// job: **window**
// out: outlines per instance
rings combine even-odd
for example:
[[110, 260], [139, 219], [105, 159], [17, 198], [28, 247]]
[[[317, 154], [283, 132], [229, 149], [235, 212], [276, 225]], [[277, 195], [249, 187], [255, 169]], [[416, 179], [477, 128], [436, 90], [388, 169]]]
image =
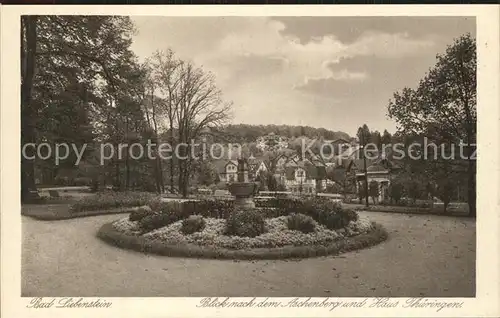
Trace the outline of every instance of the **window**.
[[304, 171], [302, 170], [298, 170], [296, 175], [298, 176], [296, 177], [302, 178], [304, 175]]

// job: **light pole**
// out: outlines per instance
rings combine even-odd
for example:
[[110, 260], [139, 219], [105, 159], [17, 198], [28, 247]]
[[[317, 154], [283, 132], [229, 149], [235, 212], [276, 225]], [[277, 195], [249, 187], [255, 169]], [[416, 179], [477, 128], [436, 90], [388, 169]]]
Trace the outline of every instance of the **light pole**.
[[364, 174], [365, 192], [365, 206], [368, 207], [369, 207], [368, 193], [368, 185], [367, 168], [366, 157], [364, 151], [365, 146], [364, 141], [364, 136], [365, 135], [361, 134], [362, 138], [362, 142], [361, 147], [360, 147], [363, 158], [364, 166]]

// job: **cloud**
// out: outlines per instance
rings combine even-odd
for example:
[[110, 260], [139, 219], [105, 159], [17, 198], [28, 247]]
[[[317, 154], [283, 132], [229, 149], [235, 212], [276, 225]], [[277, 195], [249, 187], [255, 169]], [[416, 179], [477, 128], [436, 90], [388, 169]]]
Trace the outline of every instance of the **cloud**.
[[321, 83], [331, 83], [334, 85], [339, 82], [344, 82], [350, 85], [355, 84], [355, 82], [363, 81], [367, 79], [369, 75], [365, 72], [355, 72], [344, 69], [340, 71], [331, 71], [331, 74], [325, 77], [306, 77], [303, 83], [294, 86], [294, 89], [298, 90], [307, 91], [324, 95], [329, 95], [327, 94], [322, 94], [321, 90], [316, 90], [317, 85]]
[[[233, 33], [225, 34], [213, 51], [203, 56], [203, 63], [209, 65], [216, 64], [221, 65], [225, 61], [232, 60], [236, 57], [251, 56], [266, 59], [281, 59], [287, 62], [287, 73], [283, 76], [292, 82], [292, 87], [309, 78], [326, 78], [335, 77], [325, 65], [326, 62], [333, 63], [343, 58], [358, 56], [369, 56], [385, 58], [396, 58], [418, 54], [424, 50], [431, 49], [434, 45], [433, 39], [416, 40], [409, 38], [408, 34], [402, 33], [389, 34], [377, 32], [367, 32], [356, 41], [350, 44], [344, 44], [333, 35], [315, 37], [305, 43], [300, 42], [298, 38], [291, 35], [285, 35], [281, 32], [285, 29], [284, 23], [264, 18], [247, 18], [240, 33]], [[239, 61], [244, 63], [243, 58]]]
[[343, 43], [350, 44], [355, 42], [368, 31], [390, 34], [396, 33], [402, 30], [406, 33], [413, 39], [421, 39], [427, 37], [430, 33], [437, 34], [445, 39], [449, 39], [460, 35], [467, 32], [475, 33], [475, 17], [461, 17], [451, 16], [447, 17], [437, 16], [432, 17], [426, 16], [419, 17], [397, 16], [359, 17], [347, 16], [334, 18], [325, 16], [321, 17], [273, 17], [273, 19], [281, 22], [285, 25], [285, 29], [281, 32], [285, 35], [292, 35], [304, 43], [308, 42], [311, 38], [334, 34]]
[[[409, 18], [399, 19], [397, 23], [389, 23], [390, 18], [359, 18], [353, 23], [347, 23], [342, 18], [328, 17], [311, 19], [290, 17], [286, 19], [262, 17], [133, 17], [139, 31], [133, 42], [133, 50], [143, 59], [158, 49], [172, 48], [180, 58], [190, 60], [215, 74], [219, 86], [227, 99], [233, 100], [235, 106], [234, 121], [255, 124], [280, 123], [320, 126], [337, 130], [355, 131], [355, 121], [364, 122], [371, 120], [386, 124], [384, 117], [387, 101], [401, 85], [413, 85], [433, 63], [436, 53], [443, 49], [443, 44], [451, 44], [452, 38], [439, 33], [439, 29], [427, 28], [423, 18], [407, 27]], [[354, 114], [344, 119], [338, 119], [338, 112]], [[363, 109], [368, 104], [374, 107], [369, 110]]]
[[413, 39], [409, 37], [408, 33], [388, 33], [372, 32], [368, 31], [361, 36], [357, 41], [348, 46], [345, 57], [360, 56], [371, 56], [385, 58], [400, 58], [402, 57], [421, 54], [422, 50], [429, 50], [434, 48], [436, 44], [434, 37], [429, 36], [424, 39]]

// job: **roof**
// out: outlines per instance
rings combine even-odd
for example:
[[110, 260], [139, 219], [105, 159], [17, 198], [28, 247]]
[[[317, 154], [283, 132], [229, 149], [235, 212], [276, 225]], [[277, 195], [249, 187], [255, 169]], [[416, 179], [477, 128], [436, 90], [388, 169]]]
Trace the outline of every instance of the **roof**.
[[[376, 159], [367, 159], [366, 162], [368, 172], [379, 172], [392, 171], [400, 169], [402, 167], [398, 163], [393, 160], [383, 158], [383, 159], [380, 158]], [[364, 159], [358, 159], [352, 160], [348, 159], [349, 163], [345, 166], [350, 170], [354, 169], [362, 172], [364, 169]]]
[[295, 180], [295, 171], [299, 168], [303, 169], [306, 173], [306, 178], [309, 179], [325, 179], [327, 174], [326, 172], [326, 168], [323, 166], [319, 166], [319, 167], [309, 163], [310, 164], [305, 164], [300, 166], [296, 166], [292, 167], [292, 166], [285, 167], [285, 176], [287, 180]]
[[389, 170], [381, 164], [379, 163], [377, 163], [372, 165], [367, 168], [367, 172], [385, 172]]
[[218, 159], [219, 160], [215, 160], [212, 162], [216, 168], [218, 173], [221, 174], [225, 173], [226, 171], [226, 166], [230, 163], [231, 163], [237, 166], [238, 164], [236, 160]]
[[339, 139], [329, 140], [324, 140], [324, 142], [329, 143], [337, 144], [350, 143], [350, 142], [342, 138], [337, 138]]
[[339, 139], [329, 140], [324, 140], [327, 142], [334, 144], [348, 144], [349, 142], [350, 141], [343, 139], [345, 138], [337, 138]]
[[227, 161], [225, 166], [230, 165], [228, 164], [232, 164], [238, 166], [238, 161], [236, 160], [229, 160]]
[[259, 165], [262, 160], [263, 159], [256, 158], [252, 155], [247, 159], [247, 163], [250, 165]]

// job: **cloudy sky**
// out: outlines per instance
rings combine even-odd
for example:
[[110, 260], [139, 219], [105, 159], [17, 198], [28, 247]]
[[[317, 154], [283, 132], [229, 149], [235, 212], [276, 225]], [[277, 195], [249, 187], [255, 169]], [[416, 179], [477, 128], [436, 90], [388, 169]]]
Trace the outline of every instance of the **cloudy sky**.
[[148, 57], [155, 51], [171, 48], [182, 59], [190, 60], [215, 74], [218, 86], [222, 89], [225, 99], [234, 101], [233, 123], [305, 125], [343, 131], [354, 135], [358, 126], [366, 123], [372, 129], [395, 131], [395, 124], [386, 117], [387, 104], [394, 92], [406, 86], [415, 87], [430, 67], [434, 65], [436, 54], [444, 51], [454, 38], [468, 32], [475, 34], [475, 18], [373, 17], [133, 17], [137, 29], [132, 48], [141, 60]]

